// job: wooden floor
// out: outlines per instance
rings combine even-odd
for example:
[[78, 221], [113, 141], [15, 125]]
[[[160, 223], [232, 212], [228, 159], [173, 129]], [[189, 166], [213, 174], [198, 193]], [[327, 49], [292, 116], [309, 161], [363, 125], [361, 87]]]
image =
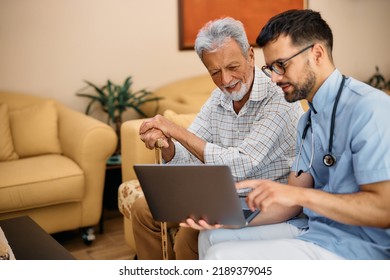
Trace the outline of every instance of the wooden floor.
[[77, 230], [69, 232], [65, 232], [53, 235], [53, 237], [69, 251], [76, 259], [83, 260], [133, 260], [135, 256], [134, 252], [130, 248], [125, 242], [123, 227], [123, 217], [118, 210], [109, 210], [105, 209], [103, 214], [104, 222], [103, 233], [99, 232], [99, 226], [94, 227], [96, 239], [89, 245], [86, 245], [82, 239], [79, 231]]

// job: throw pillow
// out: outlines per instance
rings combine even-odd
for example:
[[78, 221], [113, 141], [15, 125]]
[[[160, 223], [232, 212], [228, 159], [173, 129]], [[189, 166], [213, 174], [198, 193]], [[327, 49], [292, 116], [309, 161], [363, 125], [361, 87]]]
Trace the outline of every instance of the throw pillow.
[[19, 157], [26, 157], [52, 153], [57, 154], [61, 154], [61, 148], [58, 136], [58, 118], [56, 109], [53, 101], [50, 100], [45, 103], [13, 111], [10, 112], [10, 118], [11, 128], [15, 149]]
[[186, 114], [177, 114], [177, 113], [173, 111], [168, 109], [163, 114], [164, 117], [173, 122], [181, 126], [186, 128], [192, 123], [195, 118], [197, 114], [196, 113]]
[[7, 104], [0, 104], [0, 161], [1, 161], [13, 160], [18, 159], [18, 156], [15, 152], [11, 133], [8, 112], [8, 108]]

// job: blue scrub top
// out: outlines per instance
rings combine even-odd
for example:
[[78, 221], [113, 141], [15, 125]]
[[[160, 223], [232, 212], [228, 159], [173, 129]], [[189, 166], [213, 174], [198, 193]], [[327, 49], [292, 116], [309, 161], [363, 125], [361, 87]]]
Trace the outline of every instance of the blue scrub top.
[[[342, 194], [358, 192], [361, 184], [367, 184], [386, 180], [390, 180], [390, 98], [387, 94], [353, 78], [347, 78], [344, 85], [338, 105], [335, 120], [332, 154], [336, 156], [336, 163], [331, 167], [326, 167], [323, 163], [323, 156], [328, 153], [332, 110], [337, 93], [342, 81], [342, 74], [336, 69], [315, 94], [311, 108], [311, 125], [305, 137], [301, 156], [296, 170], [307, 170], [310, 162], [312, 142], [311, 129], [313, 129], [314, 149], [314, 156], [312, 167], [307, 172], [313, 176], [315, 188], [326, 192]], [[390, 259], [390, 229], [346, 225], [327, 218], [305, 208], [304, 212], [308, 217], [308, 231], [297, 238], [317, 244], [347, 259]], [[300, 120], [298, 127], [297, 155], [302, 138], [302, 134], [310, 113], [306, 112]], [[296, 167], [295, 161], [292, 168]]]

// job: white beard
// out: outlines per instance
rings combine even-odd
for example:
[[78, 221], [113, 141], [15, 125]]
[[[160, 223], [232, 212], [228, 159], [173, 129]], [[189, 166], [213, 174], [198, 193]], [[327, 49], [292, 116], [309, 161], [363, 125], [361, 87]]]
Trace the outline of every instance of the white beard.
[[243, 97], [247, 94], [248, 90], [248, 86], [241, 81], [240, 82], [241, 86], [239, 91], [228, 92], [225, 88], [222, 89], [223, 93], [231, 100], [234, 101], [238, 101], [242, 100]]

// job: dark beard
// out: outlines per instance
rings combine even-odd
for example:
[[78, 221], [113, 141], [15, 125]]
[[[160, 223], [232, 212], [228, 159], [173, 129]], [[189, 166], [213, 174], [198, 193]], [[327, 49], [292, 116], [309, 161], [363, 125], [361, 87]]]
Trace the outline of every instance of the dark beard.
[[302, 86], [296, 85], [293, 84], [294, 89], [292, 93], [288, 95], [285, 95], [285, 97], [286, 101], [291, 103], [295, 102], [299, 100], [307, 99], [307, 98], [311, 92], [316, 82], [316, 78], [315, 73], [309, 70], [306, 81]]

